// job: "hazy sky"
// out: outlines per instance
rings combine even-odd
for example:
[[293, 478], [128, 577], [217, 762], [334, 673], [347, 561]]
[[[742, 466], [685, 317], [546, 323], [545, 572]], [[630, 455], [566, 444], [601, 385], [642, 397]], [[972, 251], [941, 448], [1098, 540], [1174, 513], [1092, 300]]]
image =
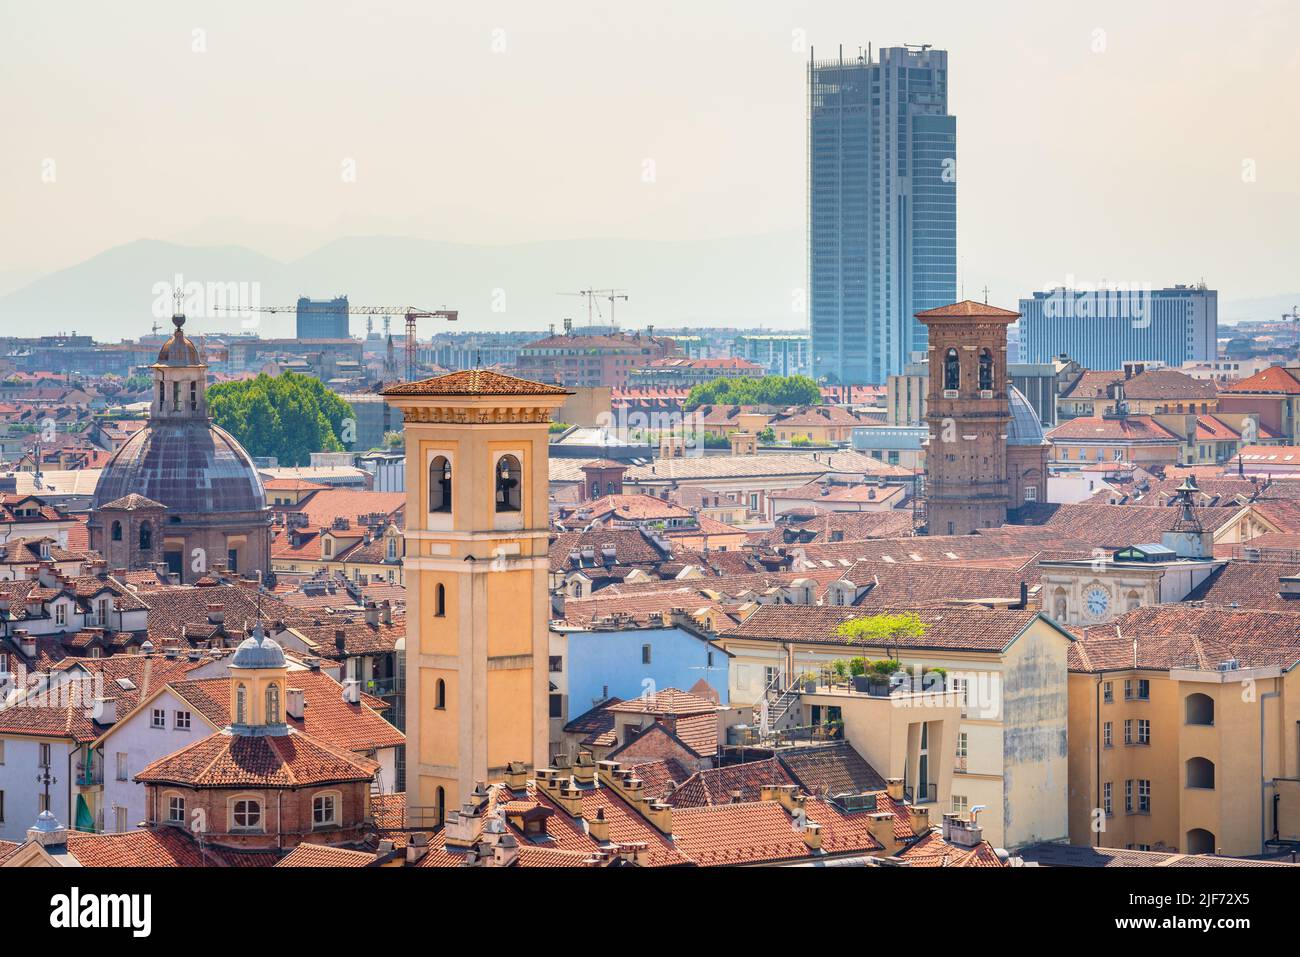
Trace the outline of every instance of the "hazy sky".
[[278, 257], [293, 257], [339, 235], [385, 233], [481, 243], [577, 237], [693, 238], [797, 230], [804, 226], [806, 50], [926, 42], [950, 51], [950, 107], [957, 117], [959, 258], [968, 296], [988, 282], [998, 302], [1064, 278], [1161, 283], [1204, 278], [1230, 298], [1300, 289], [1296, 268], [1300, 214], [1300, 5], [1292, 2], [1087, 2], [780, 3], [745, 0], [643, 3], [575, 2], [234, 2], [0, 0], [0, 272], [34, 274], [66, 266], [140, 237], [244, 245]]

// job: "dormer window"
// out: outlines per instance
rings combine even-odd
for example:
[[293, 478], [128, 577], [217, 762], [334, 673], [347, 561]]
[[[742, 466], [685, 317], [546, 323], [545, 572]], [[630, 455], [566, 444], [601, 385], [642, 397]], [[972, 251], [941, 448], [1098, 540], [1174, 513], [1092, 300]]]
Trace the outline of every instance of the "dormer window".
[[519, 461], [514, 455], [502, 455], [498, 461], [495, 473], [495, 511], [500, 512], [510, 512], [521, 511], [521, 467]]

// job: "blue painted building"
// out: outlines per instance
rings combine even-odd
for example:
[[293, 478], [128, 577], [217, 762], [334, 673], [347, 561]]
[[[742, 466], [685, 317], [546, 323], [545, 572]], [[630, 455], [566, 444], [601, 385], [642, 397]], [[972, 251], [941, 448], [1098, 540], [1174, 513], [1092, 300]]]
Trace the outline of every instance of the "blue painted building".
[[689, 691], [703, 678], [718, 693], [721, 705], [728, 703], [730, 653], [712, 643], [706, 633], [676, 622], [662, 627], [633, 627], [625, 629], [561, 629], [552, 631], [550, 645], [551, 718], [561, 724], [586, 712], [605, 698], [616, 697], [625, 700], [669, 688]]

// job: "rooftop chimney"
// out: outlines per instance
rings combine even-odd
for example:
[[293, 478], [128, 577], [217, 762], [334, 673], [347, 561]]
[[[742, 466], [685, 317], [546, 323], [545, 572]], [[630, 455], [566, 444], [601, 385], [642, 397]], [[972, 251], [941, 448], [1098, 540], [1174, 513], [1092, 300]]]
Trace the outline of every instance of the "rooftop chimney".
[[902, 778], [888, 778], [886, 781], [887, 786], [886, 790], [888, 795], [892, 800], [900, 802], [904, 800], [904, 783]]
[[368, 626], [377, 627], [379, 623], [380, 615], [378, 605], [373, 601], [366, 601], [364, 608], [365, 620]]
[[288, 716], [300, 720], [304, 719], [305, 703], [305, 698], [304, 689], [291, 687], [287, 689], [286, 704], [286, 712]]
[[342, 684], [342, 697], [343, 701], [349, 704], [359, 704], [360, 700], [360, 683], [357, 679], [351, 678], [345, 680]]
[[591, 838], [599, 843], [607, 843], [609, 840], [609, 824], [605, 816], [605, 812], [603, 806], [597, 810], [595, 818], [588, 821], [588, 833]]
[[869, 831], [872, 836], [882, 847], [886, 855], [892, 855], [897, 849], [899, 844], [894, 832], [894, 815], [889, 812], [880, 811], [869, 813], [867, 817]]

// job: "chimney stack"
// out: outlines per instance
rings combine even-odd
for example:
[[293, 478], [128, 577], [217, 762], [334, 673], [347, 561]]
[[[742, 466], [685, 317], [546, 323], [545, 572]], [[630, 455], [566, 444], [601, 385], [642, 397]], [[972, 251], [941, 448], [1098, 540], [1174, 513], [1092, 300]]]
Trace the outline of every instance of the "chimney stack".
[[603, 806], [597, 810], [595, 818], [588, 821], [588, 834], [591, 838], [599, 843], [603, 844], [609, 842], [609, 824], [605, 816], [605, 812]]
[[373, 627], [378, 627], [380, 615], [378, 605], [373, 601], [366, 601], [364, 608], [365, 620], [367, 625]]
[[902, 778], [886, 778], [887, 789], [887, 793], [890, 799], [897, 802], [902, 802], [904, 799], [904, 783]]
[[345, 680], [342, 684], [342, 697], [343, 701], [349, 704], [360, 704], [360, 682], [354, 678], [350, 678]]
[[286, 712], [288, 716], [298, 720], [303, 720], [305, 711], [305, 698], [304, 689], [291, 687], [287, 689], [286, 702]]

